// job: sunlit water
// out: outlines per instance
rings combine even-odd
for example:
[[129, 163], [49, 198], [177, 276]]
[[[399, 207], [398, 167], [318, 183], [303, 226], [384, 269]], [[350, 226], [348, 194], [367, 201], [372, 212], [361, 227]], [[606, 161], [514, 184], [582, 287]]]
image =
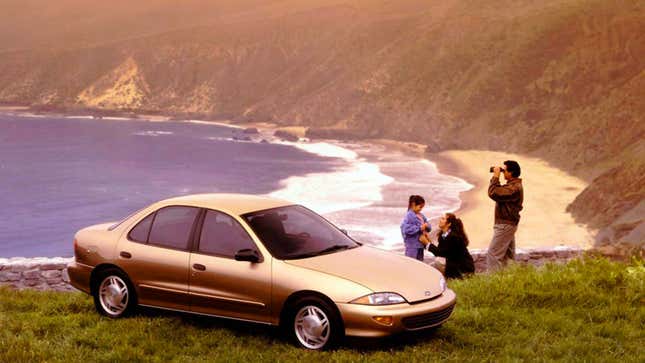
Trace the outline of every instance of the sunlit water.
[[402, 244], [399, 228], [409, 194], [422, 194], [430, 201], [424, 211], [428, 217], [438, 217], [442, 212], [458, 209], [460, 192], [471, 186], [459, 179], [439, 174], [433, 164], [425, 160], [384, 151], [382, 147], [357, 144], [303, 141], [292, 143], [274, 140], [269, 132], [252, 136], [252, 141], [233, 140], [245, 136], [240, 129], [200, 122], [150, 122], [139, 120], [98, 120], [81, 118], [31, 117], [0, 115], [0, 187], [2, 206], [0, 210], [0, 257], [72, 256], [72, 237], [78, 229], [93, 224], [116, 220], [154, 201], [178, 195], [210, 192], [245, 193], [280, 197], [306, 206], [322, 214], [358, 240], [390, 250], [401, 251]]

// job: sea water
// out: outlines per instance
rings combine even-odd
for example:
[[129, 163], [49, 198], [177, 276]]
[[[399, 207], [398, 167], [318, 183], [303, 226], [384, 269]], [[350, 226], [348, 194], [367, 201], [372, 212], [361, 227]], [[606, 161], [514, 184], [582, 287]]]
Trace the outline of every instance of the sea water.
[[89, 117], [31, 117], [0, 114], [0, 257], [71, 256], [73, 235], [78, 229], [94, 224], [117, 220], [157, 200], [194, 193], [243, 193], [278, 197], [304, 205], [323, 215], [359, 241], [389, 250], [400, 251], [402, 246], [399, 226], [410, 194], [423, 194], [429, 201], [425, 214], [436, 219], [441, 213], [459, 208], [459, 193], [471, 187], [462, 180], [439, 174], [434, 165], [426, 160], [389, 152], [377, 145], [306, 141], [286, 142], [275, 139], [268, 130], [258, 135], [244, 135], [242, 129], [219, 124], [197, 121], [150, 122], [145, 120], [119, 119], [96, 120]]

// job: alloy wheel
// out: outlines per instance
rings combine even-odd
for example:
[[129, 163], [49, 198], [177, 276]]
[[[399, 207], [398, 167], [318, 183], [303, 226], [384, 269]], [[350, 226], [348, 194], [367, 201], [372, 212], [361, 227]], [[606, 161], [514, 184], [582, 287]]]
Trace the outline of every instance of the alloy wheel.
[[110, 275], [103, 280], [99, 288], [99, 299], [101, 306], [106, 313], [112, 316], [119, 316], [127, 309], [129, 300], [129, 294], [128, 287], [124, 280], [118, 276]]
[[331, 332], [330, 320], [326, 313], [320, 308], [314, 305], [306, 305], [299, 310], [295, 317], [294, 324], [295, 334], [300, 343], [307, 348], [316, 350], [323, 348], [330, 338]]

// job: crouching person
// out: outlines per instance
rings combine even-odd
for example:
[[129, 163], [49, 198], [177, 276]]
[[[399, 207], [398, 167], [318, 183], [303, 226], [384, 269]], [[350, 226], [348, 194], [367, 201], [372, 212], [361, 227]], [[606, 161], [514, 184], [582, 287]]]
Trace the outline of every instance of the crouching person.
[[475, 269], [473, 259], [467, 248], [469, 242], [461, 220], [451, 213], [447, 213], [439, 220], [439, 226], [440, 230], [437, 234], [438, 240], [438, 245], [432, 244], [428, 244], [428, 250], [437, 256], [446, 258], [445, 270], [444, 275], [449, 278], [461, 278], [466, 274], [474, 273]]

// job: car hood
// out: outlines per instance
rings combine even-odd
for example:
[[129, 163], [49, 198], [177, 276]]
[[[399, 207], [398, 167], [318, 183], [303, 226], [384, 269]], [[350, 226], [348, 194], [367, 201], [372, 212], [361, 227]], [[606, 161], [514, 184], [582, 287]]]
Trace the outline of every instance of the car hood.
[[376, 292], [395, 292], [401, 295], [409, 302], [424, 300], [440, 295], [443, 291], [440, 282], [442, 275], [438, 270], [424, 263], [408, 257], [367, 246], [362, 246], [348, 250], [309, 258], [284, 261], [289, 264], [314, 270], [344, 278], [360, 284]]

